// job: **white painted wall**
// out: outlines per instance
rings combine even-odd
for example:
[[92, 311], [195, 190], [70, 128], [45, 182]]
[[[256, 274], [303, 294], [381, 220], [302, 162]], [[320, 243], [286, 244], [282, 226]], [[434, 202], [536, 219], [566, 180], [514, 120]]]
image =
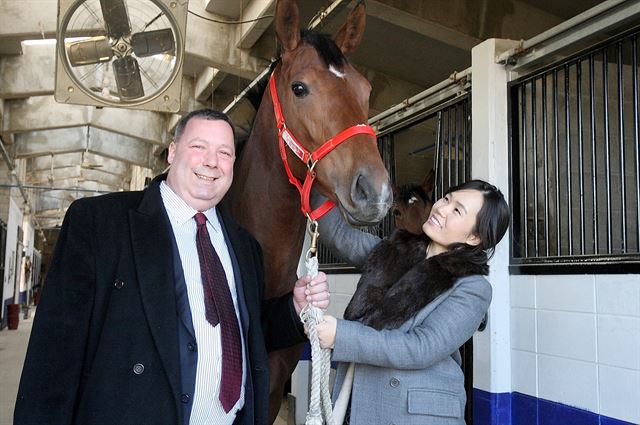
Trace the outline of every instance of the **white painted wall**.
[[[509, 177], [507, 93], [507, 73], [504, 67], [495, 63], [496, 56], [514, 46], [516, 42], [504, 40], [490, 39], [472, 48], [472, 177], [482, 179], [496, 185], [508, 200], [509, 188]], [[486, 391], [495, 393], [510, 392], [511, 386], [511, 375], [509, 300], [509, 231], [497, 247], [493, 258], [490, 263], [490, 274], [489, 279], [493, 288], [493, 297], [488, 316], [487, 328], [474, 336], [474, 387]]]
[[22, 224], [23, 215], [18, 205], [13, 198], [9, 198], [9, 208], [7, 220], [7, 236], [4, 263], [5, 261], [5, 272], [3, 284], [2, 316], [4, 316], [4, 300], [14, 296], [14, 300], [17, 300], [14, 290], [14, 283], [18, 272], [16, 269], [16, 256], [22, 255], [16, 251], [17, 237], [17, 227]]

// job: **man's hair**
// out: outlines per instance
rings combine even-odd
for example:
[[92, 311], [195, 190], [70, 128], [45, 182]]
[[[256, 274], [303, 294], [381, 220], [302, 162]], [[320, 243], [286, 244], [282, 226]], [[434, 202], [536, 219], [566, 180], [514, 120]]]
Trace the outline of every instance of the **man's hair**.
[[176, 126], [174, 134], [174, 141], [178, 143], [182, 135], [187, 124], [191, 119], [196, 118], [214, 121], [220, 120], [228, 123], [232, 130], [233, 136], [235, 141], [235, 130], [233, 124], [230, 119], [225, 113], [208, 108], [197, 110], [188, 113], [181, 118]]

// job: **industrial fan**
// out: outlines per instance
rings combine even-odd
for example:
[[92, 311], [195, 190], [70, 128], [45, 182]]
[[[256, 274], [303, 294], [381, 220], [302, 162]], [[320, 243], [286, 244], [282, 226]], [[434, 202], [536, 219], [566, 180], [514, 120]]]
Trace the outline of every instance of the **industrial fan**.
[[176, 112], [179, 108], [187, 6], [187, 0], [59, 0], [56, 81], [55, 97], [58, 102], [102, 106], [114, 106], [170, 112]]

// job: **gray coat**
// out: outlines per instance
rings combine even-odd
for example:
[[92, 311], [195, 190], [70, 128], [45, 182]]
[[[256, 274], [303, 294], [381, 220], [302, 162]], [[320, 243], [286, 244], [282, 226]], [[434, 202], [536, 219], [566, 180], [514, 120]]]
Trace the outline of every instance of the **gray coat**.
[[[333, 361], [338, 362], [337, 375], [333, 394], [334, 402], [340, 389], [349, 363], [355, 362], [354, 380], [351, 396], [351, 425], [389, 424], [418, 424], [422, 425], [439, 424], [464, 424], [464, 410], [466, 399], [459, 349], [473, 334], [478, 327], [490, 304], [493, 289], [488, 281], [479, 274], [460, 278], [447, 290], [421, 309], [398, 328], [378, 330], [356, 321], [338, 320], [335, 346], [333, 352]], [[325, 236], [324, 242], [338, 254], [357, 264], [361, 263], [380, 239], [356, 234], [341, 222], [335, 213], [331, 213], [319, 222]]]

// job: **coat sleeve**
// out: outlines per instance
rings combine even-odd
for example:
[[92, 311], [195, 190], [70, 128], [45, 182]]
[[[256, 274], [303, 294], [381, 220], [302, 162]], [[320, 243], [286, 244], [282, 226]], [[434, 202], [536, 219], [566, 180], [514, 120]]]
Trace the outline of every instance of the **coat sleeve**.
[[14, 415], [14, 423], [22, 425], [47, 423], [63, 425], [72, 423], [77, 393], [80, 382], [95, 287], [94, 242], [92, 238], [92, 220], [86, 212], [83, 200], [71, 204], [63, 223], [35, 317], [20, 382]]
[[[348, 225], [340, 216], [338, 208], [334, 208], [318, 220], [319, 237], [325, 246], [330, 249], [332, 253], [353, 266], [360, 267], [364, 264], [369, 254], [373, 249], [381, 240], [377, 235], [370, 234]], [[313, 199], [314, 205], [320, 205], [325, 199], [320, 195], [314, 194]]]
[[396, 369], [424, 369], [444, 359], [453, 353], [471, 337], [479, 325], [490, 304], [492, 291], [491, 286], [487, 280], [479, 276], [465, 277], [437, 306], [418, 323], [409, 329], [377, 330], [359, 322], [342, 320], [338, 321], [333, 361], [352, 362]]

